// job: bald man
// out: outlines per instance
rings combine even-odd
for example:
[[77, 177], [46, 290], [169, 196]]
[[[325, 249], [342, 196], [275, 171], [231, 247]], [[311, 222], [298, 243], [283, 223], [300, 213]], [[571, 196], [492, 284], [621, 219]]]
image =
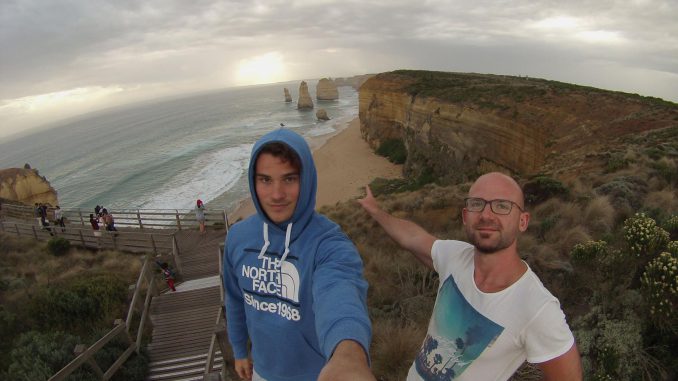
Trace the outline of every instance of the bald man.
[[531, 214], [525, 211], [523, 191], [513, 178], [497, 172], [480, 176], [470, 189], [462, 213], [463, 224], [469, 242], [438, 239], [414, 223], [392, 216], [380, 209], [368, 186], [366, 197], [358, 201], [362, 206], [399, 245], [413, 253], [418, 260], [439, 274], [440, 283], [437, 297], [425, 340], [409, 371], [407, 380], [507, 380], [525, 360], [538, 366], [543, 372], [546, 380], [582, 380], [582, 371], [580, 357], [573, 337], [557, 299], [547, 290], [525, 262], [518, 256], [517, 237], [527, 229]]

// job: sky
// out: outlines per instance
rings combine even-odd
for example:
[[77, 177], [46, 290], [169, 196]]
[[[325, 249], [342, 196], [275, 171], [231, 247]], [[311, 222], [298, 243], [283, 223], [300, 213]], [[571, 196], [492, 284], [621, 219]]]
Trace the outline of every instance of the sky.
[[326, 77], [341, 77], [403, 69], [415, 69], [531, 76], [678, 101], [678, 0], [569, 1], [501, 0], [450, 1], [436, 0], [289, 0], [285, 1], [229, 0], [109, 0], [0, 0], [0, 138], [20, 134], [68, 117], [133, 102], [230, 87]]

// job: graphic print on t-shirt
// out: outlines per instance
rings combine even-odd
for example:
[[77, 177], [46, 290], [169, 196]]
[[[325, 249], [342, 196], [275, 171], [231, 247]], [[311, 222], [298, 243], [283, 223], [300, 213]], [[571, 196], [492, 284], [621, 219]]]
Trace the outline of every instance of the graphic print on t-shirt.
[[417, 373], [426, 381], [440, 381], [453, 380], [461, 375], [468, 366], [488, 347], [496, 340], [503, 330], [501, 326], [488, 319], [471, 306], [461, 293], [453, 278], [449, 276], [440, 288], [432, 316], [428, 334], [415, 361]]

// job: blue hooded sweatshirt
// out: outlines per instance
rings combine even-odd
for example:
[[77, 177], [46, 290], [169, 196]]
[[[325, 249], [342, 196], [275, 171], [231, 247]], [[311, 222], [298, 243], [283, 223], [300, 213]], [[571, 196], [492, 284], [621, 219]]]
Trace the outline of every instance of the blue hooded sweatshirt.
[[[228, 336], [236, 359], [248, 358], [248, 338], [251, 342], [252, 359], [256, 373], [268, 381], [314, 381], [340, 341], [350, 339], [360, 343], [368, 355], [371, 336], [371, 326], [366, 307], [367, 284], [362, 275], [362, 262], [356, 248], [336, 223], [315, 212], [317, 177], [315, 167], [309, 146], [301, 136], [289, 130], [279, 129], [262, 136], [253, 147], [248, 173], [250, 192], [258, 213], [233, 225], [226, 237], [223, 268]], [[255, 187], [255, 164], [262, 146], [271, 142], [281, 142], [292, 148], [301, 158], [300, 191], [296, 207], [290, 220], [278, 224], [272, 222], [266, 215], [257, 199]]]

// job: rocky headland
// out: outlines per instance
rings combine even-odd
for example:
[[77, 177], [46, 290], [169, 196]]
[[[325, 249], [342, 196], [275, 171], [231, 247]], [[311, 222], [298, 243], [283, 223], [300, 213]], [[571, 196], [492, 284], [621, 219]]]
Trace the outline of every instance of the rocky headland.
[[[678, 128], [678, 105], [658, 99], [533, 78], [476, 74], [400, 70], [376, 75], [365, 82], [360, 89], [359, 108], [362, 135], [375, 150], [388, 140], [403, 142], [407, 155], [404, 170], [406, 177], [416, 177], [425, 172], [445, 183], [460, 183], [474, 178], [480, 173], [492, 170], [500, 170], [523, 178], [546, 172], [565, 181], [605, 165], [610, 157], [634, 141], [640, 142], [649, 134], [658, 133], [676, 137]], [[676, 149], [672, 145], [658, 149]]]
[[46, 178], [40, 175], [36, 169], [24, 168], [9, 168], [7, 169], [0, 169], [0, 198], [7, 200], [19, 202], [28, 205], [32, 205], [35, 203], [42, 203], [54, 206], [58, 204], [57, 192], [50, 184]]

